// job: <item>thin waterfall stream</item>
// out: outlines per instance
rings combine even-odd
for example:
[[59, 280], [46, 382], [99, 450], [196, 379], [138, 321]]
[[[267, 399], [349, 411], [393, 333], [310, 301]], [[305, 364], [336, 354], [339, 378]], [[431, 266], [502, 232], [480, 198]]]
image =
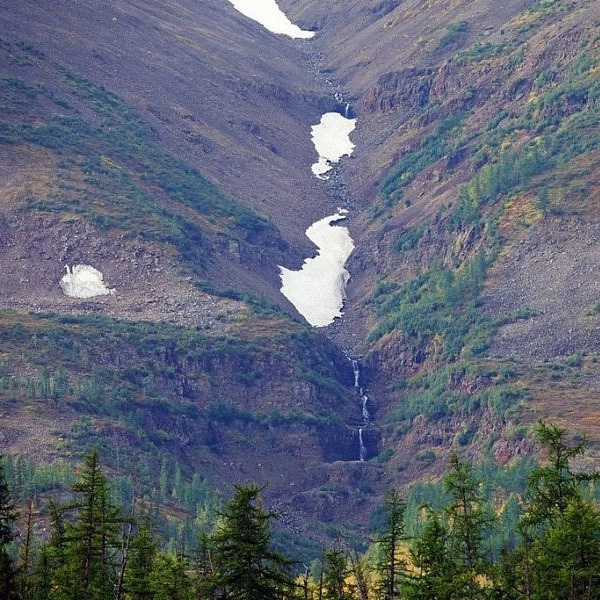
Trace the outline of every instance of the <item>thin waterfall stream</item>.
[[[294, 271], [280, 265], [281, 292], [313, 327], [323, 327], [329, 325], [342, 316], [346, 285], [351, 276], [344, 266], [355, 246], [347, 228], [336, 224], [346, 218], [347, 210], [338, 206], [337, 212], [320, 219], [309, 227], [305, 233], [317, 248], [316, 255], [305, 260], [300, 270]], [[351, 155], [355, 147], [349, 137], [356, 126], [357, 118], [351, 118], [352, 109], [339, 90], [333, 95], [338, 108], [321, 116], [320, 122], [312, 126], [310, 134], [318, 159], [310, 168], [314, 176], [321, 180], [328, 180], [330, 172], [342, 157]], [[295, 38], [310, 39], [316, 32], [302, 30], [290, 21], [278, 6], [276, 0], [229, 0], [235, 9], [249, 18], [259, 23], [273, 33]], [[369, 398], [361, 383], [360, 366], [358, 360], [351, 359], [355, 392], [360, 404], [362, 420], [360, 425], [348, 426], [358, 433], [358, 460], [363, 463], [369, 458], [364, 432], [372, 426], [369, 408]]]
[[360, 377], [360, 366], [358, 360], [352, 358], [351, 361], [354, 378], [354, 386], [357, 396], [360, 400], [362, 417], [363, 421], [362, 425], [358, 427], [359, 451], [359, 461], [364, 462], [367, 458], [367, 449], [364, 442], [363, 431], [367, 428], [371, 426], [370, 414], [368, 408], [368, 404], [369, 398], [361, 384]]

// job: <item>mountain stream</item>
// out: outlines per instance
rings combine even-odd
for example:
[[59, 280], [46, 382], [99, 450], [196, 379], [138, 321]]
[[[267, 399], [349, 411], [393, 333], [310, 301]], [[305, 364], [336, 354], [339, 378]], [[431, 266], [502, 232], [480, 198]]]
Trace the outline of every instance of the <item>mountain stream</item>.
[[[325, 217], [312, 224], [305, 232], [307, 236], [318, 248], [316, 255], [306, 259], [300, 270], [294, 271], [279, 265], [282, 284], [281, 291], [312, 327], [325, 327], [341, 316], [345, 295], [345, 288], [350, 276], [344, 266], [355, 246], [346, 227], [341, 227], [333, 224], [346, 218], [347, 210], [338, 207], [337, 213]], [[318, 158], [311, 168], [313, 175], [322, 180], [327, 180], [329, 172], [341, 158], [352, 154], [354, 146], [349, 137], [356, 125], [356, 119], [349, 118], [350, 104], [346, 102], [344, 113], [328, 112], [322, 115], [320, 122], [311, 128], [311, 136]], [[236, 10], [259, 23], [273, 33], [286, 35], [290, 37], [307, 39], [314, 37], [314, 32], [306, 31], [291, 23], [287, 17], [279, 8], [275, 0], [228, 0]], [[358, 460], [363, 463], [367, 458], [367, 449], [364, 438], [364, 431], [372, 426], [368, 406], [369, 399], [360, 382], [360, 368], [357, 360], [351, 360], [354, 378], [354, 385], [361, 409], [362, 424], [351, 428], [358, 433]], [[336, 94], [336, 101], [341, 102], [341, 94]]]

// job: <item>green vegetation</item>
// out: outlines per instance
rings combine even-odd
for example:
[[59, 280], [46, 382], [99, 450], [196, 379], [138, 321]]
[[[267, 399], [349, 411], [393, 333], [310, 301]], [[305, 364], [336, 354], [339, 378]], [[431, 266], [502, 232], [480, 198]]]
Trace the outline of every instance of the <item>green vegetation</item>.
[[[4, 560], [0, 581], [3, 597], [17, 600], [82, 598], [99, 599], [192, 599], [305, 600], [310, 597], [336, 600], [446, 598], [477, 599], [510, 598], [516, 600], [595, 598], [600, 594], [600, 509], [591, 492], [600, 474], [573, 469], [572, 462], [582, 458], [583, 443], [568, 444], [563, 430], [540, 422], [536, 434], [547, 460], [541, 467], [522, 462], [509, 469], [495, 469], [496, 478], [452, 453], [447, 473], [440, 484], [413, 490], [408, 505], [397, 490], [390, 490], [381, 508], [381, 519], [370, 547], [362, 556], [348, 541], [323, 549], [322, 559], [302, 569], [273, 548], [271, 525], [279, 516], [262, 505], [260, 485], [238, 485], [216, 520], [207, 521], [191, 546], [167, 547], [156, 532], [156, 514], [144, 500], [134, 496], [126, 513], [113, 501], [112, 487], [100, 466], [98, 451], [90, 451], [66, 501], [50, 503], [50, 538], [36, 539], [36, 515], [28, 508], [24, 533], [16, 540], [13, 527], [17, 516], [2, 467], [0, 475], [0, 560]], [[434, 486], [440, 493], [432, 497]]]
[[[186, 263], [198, 271], [205, 267], [212, 251], [209, 239], [215, 230], [226, 231], [229, 236], [263, 244], [267, 238], [278, 238], [272, 224], [222, 194], [194, 168], [164, 150], [155, 142], [152, 130], [135, 112], [113, 93], [61, 67], [56, 67], [71, 93], [91, 110], [100, 122], [94, 123], [64, 113], [70, 105], [42, 84], [33, 85], [17, 78], [9, 77], [0, 80], [0, 106], [5, 117], [0, 123], [0, 144], [32, 144], [50, 150], [60, 157], [60, 169], [57, 188], [47, 196], [29, 198], [23, 209], [80, 216], [103, 228], [123, 230], [150, 240], [175, 246]], [[50, 100], [61, 111], [49, 114], [43, 107]]]
[[[77, 457], [97, 447], [108, 467], [117, 473], [114, 478], [115, 501], [127, 511], [134, 492], [147, 502], [172, 507], [158, 525], [167, 543], [176, 546], [183, 538], [189, 546], [217, 501], [208, 484], [199, 474], [195, 461], [213, 462], [223, 440], [236, 440], [237, 444], [248, 443], [249, 430], [260, 436], [275, 428], [281, 432], [303, 426], [318, 433], [340, 425], [339, 408], [354, 400], [353, 394], [339, 382], [331, 344], [306, 327], [287, 322], [251, 322], [252, 331], [245, 331], [246, 322], [230, 328], [228, 334], [212, 334], [203, 329], [162, 323], [116, 320], [95, 315], [21, 315], [4, 311], [0, 315], [0, 335], [4, 362], [0, 366], [0, 401], [5, 412], [17, 420], [26, 411], [69, 414], [68, 425], [45, 432], [45, 441], [61, 455]], [[63, 494], [73, 478], [68, 465], [61, 463], [42, 465], [8, 457], [4, 466], [12, 489], [19, 502]], [[252, 403], [241, 409], [238, 399], [258, 396], [262, 387], [275, 381], [284, 393], [302, 381], [316, 400], [305, 406], [287, 405], [285, 397], [281, 406], [264, 409]], [[178, 522], [172, 516], [183, 511], [191, 516], [183, 531], [178, 531]], [[164, 474], [160, 488], [154, 486], [154, 473]], [[181, 447], [188, 458], [182, 461]]]
[[430, 165], [452, 150], [453, 146], [453, 139], [456, 138], [462, 124], [467, 115], [463, 113], [458, 112], [442, 121], [433, 132], [423, 138], [422, 142], [414, 149], [409, 152], [397, 163], [393, 167], [382, 182], [380, 187], [382, 199], [382, 203], [375, 205], [371, 211], [371, 216], [376, 217], [395, 205], [402, 199], [402, 190], [411, 183], [422, 169]]
[[446, 31], [439, 41], [438, 49], [443, 49], [449, 46], [452, 46], [457, 44], [464, 40], [469, 29], [469, 24], [465, 21], [461, 21], [457, 22], [451, 23], [446, 26]]
[[[420, 374], [390, 384], [399, 392], [398, 404], [388, 421], [407, 423], [419, 413], [434, 419], [486, 409], [503, 419], [530, 395], [518, 382], [494, 381], [467, 393], [461, 383], [476, 370], [499, 326], [532, 316], [527, 310], [495, 320], [482, 314], [478, 300], [489, 271], [506, 241], [511, 204], [521, 198], [525, 215], [518, 223], [525, 228], [544, 216], [583, 210], [589, 190], [569, 174], [579, 162], [599, 148], [597, 125], [600, 115], [600, 89], [596, 72], [600, 54], [592, 38], [581, 38], [576, 56], [561, 75], [555, 70], [538, 73], [533, 81], [515, 77], [507, 92], [522, 99], [499, 112], [484, 128], [471, 126], [476, 111], [463, 110], [443, 119], [392, 167], [380, 186], [381, 199], [371, 216], [378, 217], [397, 203], [423, 169], [441, 159], [461, 155], [472, 164], [471, 178], [460, 186], [453, 201], [440, 208], [438, 214], [410, 230], [401, 232], [395, 245], [404, 263], [422, 265], [408, 278], [405, 270], [387, 274], [377, 285], [370, 302], [378, 318], [368, 337], [371, 343], [384, 344], [391, 339], [400, 344]], [[472, 63], [488, 58], [496, 67], [522, 60], [524, 45], [518, 36], [510, 36], [497, 46], [479, 43], [456, 56], [455, 66], [466, 73]], [[555, 16], [565, 7], [556, 2], [537, 2], [523, 17], [525, 23]], [[418, 241], [425, 237], [444, 241], [437, 253], [426, 252]], [[424, 107], [424, 111], [439, 110], [439, 106]], [[464, 32], [466, 25], [451, 30]], [[594, 306], [586, 314], [594, 316]]]

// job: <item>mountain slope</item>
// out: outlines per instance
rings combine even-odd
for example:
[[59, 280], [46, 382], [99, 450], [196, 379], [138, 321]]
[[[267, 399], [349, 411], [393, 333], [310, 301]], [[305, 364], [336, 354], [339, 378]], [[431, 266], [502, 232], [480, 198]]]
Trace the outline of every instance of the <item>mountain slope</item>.
[[[270, 502], [287, 504], [291, 529], [310, 527], [313, 521], [364, 525], [384, 489], [442, 473], [450, 448], [499, 465], [534, 451], [527, 427], [538, 418], [557, 420], [597, 442], [598, 343], [598, 210], [599, 9], [594, 2], [399, 1], [318, 3], [311, 0], [284, 0], [281, 5], [296, 23], [317, 31], [312, 41], [277, 37], [233, 10], [228, 2], [169, 2], [1, 3], [0, 248], [3, 417], [7, 424], [2, 451], [34, 455], [31, 435], [47, 460], [101, 443], [115, 472], [127, 473], [146, 460], [155, 473], [165, 457], [178, 463], [188, 479], [198, 472], [220, 490], [239, 480], [271, 481]], [[344, 318], [325, 330], [310, 330], [279, 292], [278, 264], [293, 266], [313, 251], [303, 231], [340, 205], [350, 208], [348, 224], [356, 247], [348, 265], [351, 276]], [[342, 110], [347, 100], [357, 121], [355, 152], [326, 183], [313, 178], [310, 128], [326, 110]], [[84, 300], [66, 297], [58, 284], [66, 266], [81, 263], [98, 267], [115, 294]], [[367, 388], [370, 419], [364, 419], [360, 386]], [[359, 386], [347, 356], [361, 357]], [[358, 461], [362, 438], [369, 461]]]

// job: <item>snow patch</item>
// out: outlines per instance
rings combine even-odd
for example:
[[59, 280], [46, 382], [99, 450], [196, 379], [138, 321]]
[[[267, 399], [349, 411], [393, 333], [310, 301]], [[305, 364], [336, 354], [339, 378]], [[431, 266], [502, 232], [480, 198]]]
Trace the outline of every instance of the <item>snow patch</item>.
[[311, 137], [316, 150], [319, 156], [318, 162], [314, 163], [311, 168], [314, 175], [322, 179], [326, 179], [325, 174], [332, 168], [333, 164], [338, 162], [342, 156], [351, 155], [355, 146], [350, 140], [349, 135], [355, 129], [356, 123], [356, 119], [349, 119], [338, 113], [333, 112], [323, 114], [319, 124], [312, 126], [311, 131]]
[[301, 270], [295, 272], [279, 265], [282, 284], [281, 292], [296, 308], [309, 324], [315, 327], [322, 327], [331, 324], [336, 317], [341, 317], [343, 304], [345, 297], [345, 288], [350, 276], [344, 266], [355, 246], [346, 227], [332, 226], [333, 223], [346, 218], [347, 211], [339, 209], [337, 213], [319, 220], [306, 230], [306, 235], [318, 248], [317, 256], [305, 260]]
[[60, 279], [60, 286], [63, 292], [67, 296], [77, 298], [89, 298], [101, 295], [109, 295], [115, 293], [115, 289], [110, 289], [104, 284], [103, 275], [100, 271], [89, 265], [77, 264], [72, 267], [66, 266], [66, 274]]
[[291, 22], [286, 15], [282, 12], [277, 4], [276, 0], [229, 0], [235, 9], [247, 17], [259, 23], [273, 33], [286, 35], [292, 38], [301, 38], [306, 39], [311, 38], [315, 35], [314, 32], [303, 30], [299, 27]]

